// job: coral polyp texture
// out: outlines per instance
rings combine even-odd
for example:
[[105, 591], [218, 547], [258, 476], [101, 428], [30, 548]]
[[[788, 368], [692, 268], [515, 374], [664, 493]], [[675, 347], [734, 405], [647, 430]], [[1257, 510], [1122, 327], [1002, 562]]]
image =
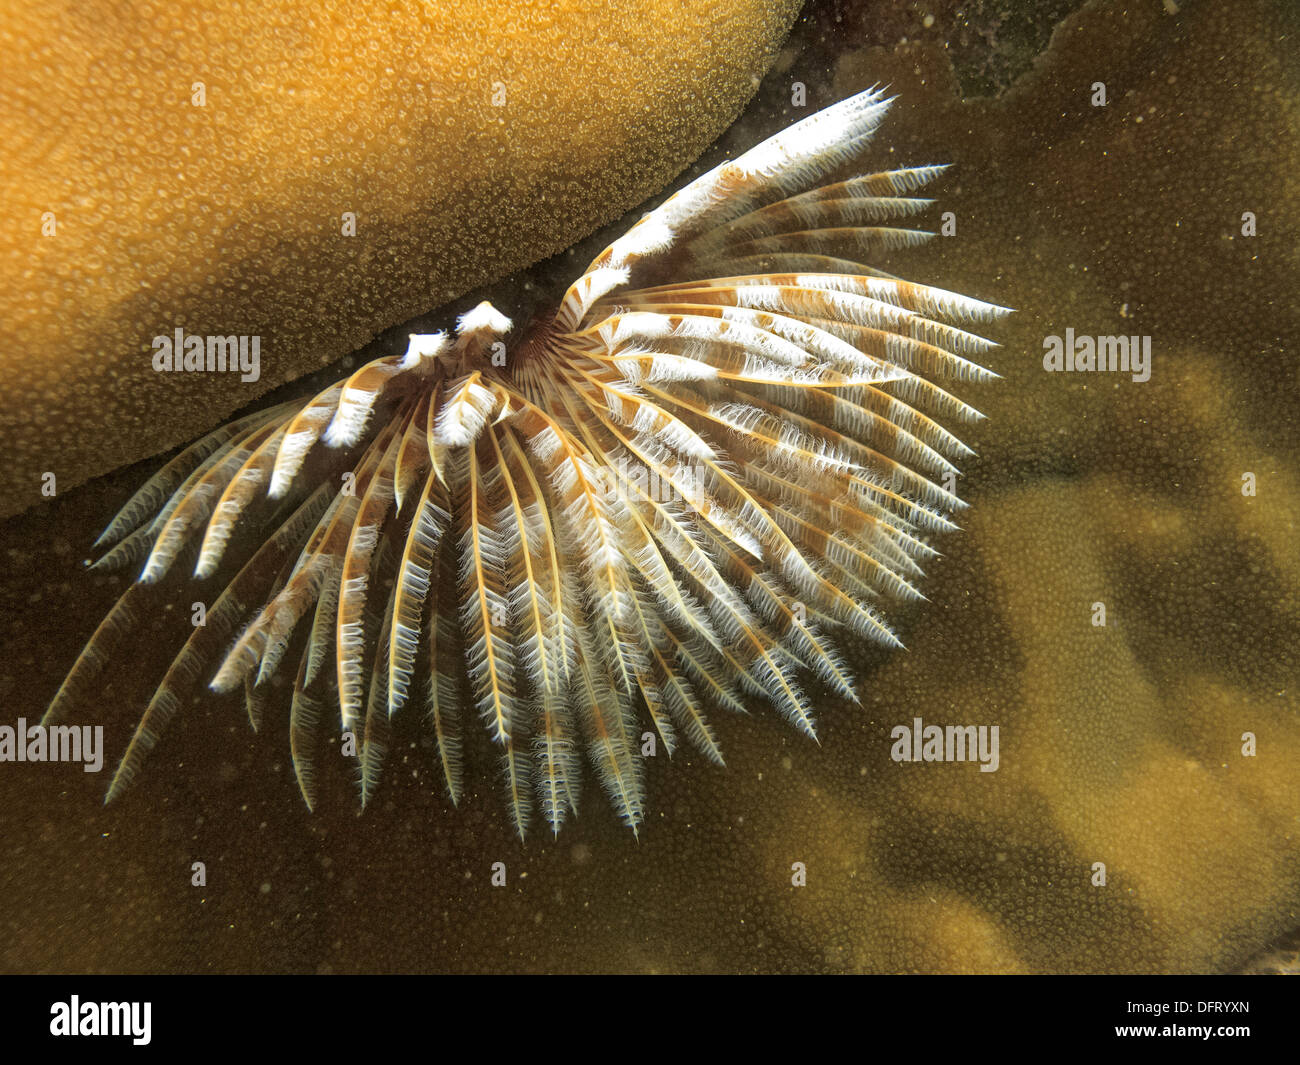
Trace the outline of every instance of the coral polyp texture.
[[670, 753], [681, 738], [717, 764], [723, 757], [708, 715], [767, 702], [806, 735], [816, 736], [808, 680], [856, 703], [857, 685], [835, 643], [845, 636], [899, 645], [884, 613], [891, 602], [915, 599], [933, 534], [954, 528], [956, 463], [972, 454], [951, 429], [980, 416], [948, 388], [994, 376], [976, 361], [993, 344], [965, 327], [1004, 314], [1004, 308], [888, 275], [862, 260], [930, 236], [902, 224], [932, 202], [912, 194], [944, 168], [924, 165], [823, 182], [859, 157], [891, 102], [872, 89], [805, 119], [679, 190], [600, 253], [554, 308], [518, 328], [489, 302], [463, 314], [452, 332], [411, 335], [406, 353], [380, 358], [313, 396], [247, 415], [202, 439], [169, 462], [121, 509], [100, 540], [111, 547], [96, 565], [143, 564], [141, 574], [96, 632], [47, 712], [46, 724], [65, 717], [93, 687], [151, 588], [183, 568], [224, 585], [159, 685], [109, 786], [110, 799], [128, 785], [165, 726], [206, 679], [216, 691], [245, 691], [254, 724], [280, 670], [291, 679], [289, 734], [297, 780], [308, 805], [315, 803], [322, 728], [333, 718], [358, 761], [362, 803], [372, 798], [391, 739], [390, 719], [408, 712], [425, 718], [452, 801], [465, 793], [463, 746], [476, 731], [498, 751], [511, 820], [520, 837], [539, 816], [555, 832], [578, 806], [583, 751], [620, 819], [635, 830], [644, 819], [643, 729]]
[[[182, 6], [135, 0], [23, 0], [5, 5], [0, 65], [0, 374], [11, 380], [0, 408], [0, 516], [40, 503], [44, 473], [56, 473], [59, 491], [189, 441], [281, 384], [321, 369], [417, 314], [563, 250], [664, 188], [735, 120], [771, 64], [800, 5], [794, 0], [526, 0], [472, 5], [450, 0], [363, 0], [338, 6], [311, 0], [194, 0]], [[179, 327], [195, 335], [258, 335], [263, 355], [256, 380], [153, 372], [151, 339]], [[61, 430], [80, 421], [97, 425], [94, 435]]]

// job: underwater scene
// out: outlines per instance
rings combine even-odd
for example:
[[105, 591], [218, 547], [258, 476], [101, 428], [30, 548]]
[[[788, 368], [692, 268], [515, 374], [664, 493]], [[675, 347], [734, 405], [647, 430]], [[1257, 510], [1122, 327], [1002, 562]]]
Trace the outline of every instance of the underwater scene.
[[11, 0], [0, 36], [0, 369], [0, 973], [375, 973], [1262, 974], [1300, 971], [1300, 5], [1282, 0], [664, 0], [248, 4]]

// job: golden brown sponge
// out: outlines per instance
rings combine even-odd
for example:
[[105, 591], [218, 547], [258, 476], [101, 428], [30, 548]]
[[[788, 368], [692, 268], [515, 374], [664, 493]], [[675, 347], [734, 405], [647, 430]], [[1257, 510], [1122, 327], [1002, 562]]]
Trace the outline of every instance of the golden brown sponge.
[[[0, 517], [39, 500], [45, 473], [54, 473], [57, 491], [190, 438], [277, 384], [318, 368], [389, 327], [487, 281], [560, 250], [663, 187], [731, 121], [758, 84], [797, 9], [798, 3], [602, 0], [460, 4], [447, 0], [371, 3], [342, 12], [302, 0], [258, 4], [210, 0], [175, 8], [143, 2], [63, 4], [22, 0], [0, 26], [0, 183], [5, 189], [0, 230], [0, 367], [7, 392], [0, 407], [0, 437], [8, 460], [0, 477]], [[238, 372], [160, 373], [154, 369], [154, 337], [260, 337], [257, 381]]]

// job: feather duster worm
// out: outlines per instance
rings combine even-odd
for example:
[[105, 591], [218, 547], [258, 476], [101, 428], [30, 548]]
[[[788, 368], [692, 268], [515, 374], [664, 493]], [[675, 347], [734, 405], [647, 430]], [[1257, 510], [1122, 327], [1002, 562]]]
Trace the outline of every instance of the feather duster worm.
[[643, 710], [670, 753], [681, 736], [715, 763], [723, 760], [708, 714], [766, 700], [807, 736], [816, 736], [805, 676], [856, 702], [855, 684], [834, 640], [843, 631], [898, 646], [879, 604], [915, 598], [929, 534], [953, 528], [955, 462], [971, 453], [947, 427], [980, 417], [945, 385], [995, 376], [973, 361], [993, 344], [962, 327], [1006, 312], [997, 306], [890, 276], [861, 264], [874, 251], [914, 245], [930, 234], [896, 225], [932, 202], [911, 194], [944, 168], [926, 165], [817, 184], [863, 149], [890, 103], [874, 89], [813, 115], [687, 185], [606, 248], [568, 290], [559, 308], [520, 330], [487, 302], [461, 317], [454, 334], [412, 335], [406, 354], [378, 359], [313, 397], [260, 411], [220, 428], [170, 461], [128, 501], [100, 538], [103, 565], [143, 563], [142, 572], [94, 634], [45, 715], [57, 722], [89, 687], [155, 586], [187, 555], [199, 579], [219, 574], [241, 530], [264, 529], [159, 684], [109, 785], [108, 800], [128, 786], [166, 725], [207, 677], [215, 691], [245, 691], [254, 726], [277, 670], [293, 677], [288, 736], [303, 798], [314, 804], [316, 739], [327, 714], [355, 741], [363, 805], [378, 783], [392, 716], [409, 710], [425, 716], [452, 802], [462, 797], [464, 719], [475, 715], [500, 756], [511, 819], [521, 838], [537, 810], [554, 832], [578, 806], [584, 749], [619, 817], [635, 830], [645, 814], [638, 717]]

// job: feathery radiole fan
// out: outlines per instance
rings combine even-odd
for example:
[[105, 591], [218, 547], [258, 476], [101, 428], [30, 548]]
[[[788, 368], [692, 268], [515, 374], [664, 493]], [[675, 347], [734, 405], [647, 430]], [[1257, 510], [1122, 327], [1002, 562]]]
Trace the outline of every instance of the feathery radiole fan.
[[60, 721], [91, 687], [150, 590], [185, 550], [196, 554], [195, 577], [212, 578], [245, 527], [266, 528], [164, 675], [112, 779], [108, 799], [126, 789], [165, 726], [207, 677], [218, 692], [244, 688], [255, 726], [273, 674], [291, 660], [290, 746], [300, 790], [314, 804], [316, 732], [328, 708], [356, 744], [363, 804], [377, 785], [391, 717], [411, 704], [425, 713], [451, 800], [462, 797], [462, 703], [466, 694], [500, 754], [513, 824], [522, 838], [536, 800], [554, 832], [577, 806], [584, 746], [618, 815], [635, 830], [645, 809], [637, 714], [643, 707], [669, 752], [679, 733], [715, 763], [723, 760], [706, 712], [767, 700], [804, 733], [815, 735], [803, 674], [856, 701], [854, 683], [832, 639], [839, 629], [898, 645], [875, 605], [884, 598], [914, 599], [928, 532], [951, 529], [953, 460], [972, 454], [941, 422], [971, 422], [980, 414], [938, 383], [995, 377], [970, 359], [995, 345], [957, 325], [1006, 313], [1003, 308], [887, 275], [858, 261], [871, 251], [913, 245], [931, 234], [891, 225], [932, 203], [910, 194], [945, 168], [905, 168], [817, 186], [864, 147], [891, 101], [872, 89], [815, 114], [695, 180], [614, 240], [570, 287], [555, 315], [535, 318], [510, 345], [511, 322], [486, 302], [459, 318], [456, 333], [412, 334], [406, 354], [377, 359], [322, 392], [232, 421], [170, 460], [117, 514], [96, 545], [114, 545], [96, 565], [144, 563], [142, 573], [101, 624], [52, 702], [43, 724]]

